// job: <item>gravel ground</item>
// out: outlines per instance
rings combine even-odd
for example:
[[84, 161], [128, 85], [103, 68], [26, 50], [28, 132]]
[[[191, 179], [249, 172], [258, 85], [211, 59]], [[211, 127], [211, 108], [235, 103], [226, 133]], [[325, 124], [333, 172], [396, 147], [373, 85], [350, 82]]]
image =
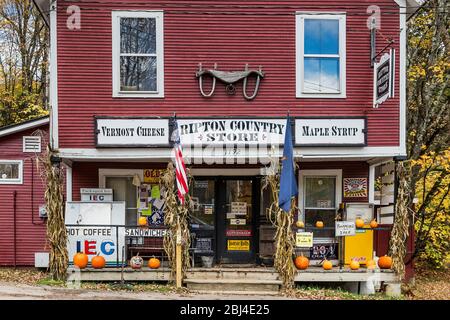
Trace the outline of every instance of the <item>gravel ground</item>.
[[[49, 280], [47, 273], [38, 271], [34, 269], [20, 269], [0, 268], [0, 299], [6, 300], [15, 299], [46, 300], [51, 299], [62, 299], [66, 300], [79, 299], [87, 299], [92, 300], [103, 299], [114, 300], [139, 299], [186, 300], [198, 299], [211, 300], [226, 300], [230, 299], [241, 300], [305, 299], [310, 300], [352, 300], [359, 299], [370, 300], [389, 299], [381, 294], [366, 296], [360, 296], [341, 290], [318, 287], [302, 287], [294, 291], [290, 296], [276, 295], [260, 295], [202, 294], [190, 292], [186, 289], [176, 290], [172, 285], [143, 283], [135, 284], [126, 284], [125, 288], [113, 283], [83, 283], [81, 289], [71, 289], [66, 287], [64, 283], [60, 283]], [[420, 270], [416, 278], [415, 286], [405, 286], [406, 294], [400, 299], [417, 300], [450, 300], [450, 269], [443, 271], [432, 271]]]

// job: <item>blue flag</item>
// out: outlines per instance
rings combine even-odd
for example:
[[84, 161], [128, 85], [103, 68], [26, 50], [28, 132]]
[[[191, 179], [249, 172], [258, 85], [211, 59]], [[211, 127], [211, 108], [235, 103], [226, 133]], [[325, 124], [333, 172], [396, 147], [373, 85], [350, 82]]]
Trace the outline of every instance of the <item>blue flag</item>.
[[293, 157], [293, 145], [292, 140], [291, 123], [289, 115], [287, 119], [285, 137], [283, 153], [282, 163], [282, 167], [280, 180], [279, 203], [279, 207], [283, 209], [284, 211], [289, 212], [291, 208], [291, 199], [298, 194], [297, 181], [295, 175], [295, 171]]

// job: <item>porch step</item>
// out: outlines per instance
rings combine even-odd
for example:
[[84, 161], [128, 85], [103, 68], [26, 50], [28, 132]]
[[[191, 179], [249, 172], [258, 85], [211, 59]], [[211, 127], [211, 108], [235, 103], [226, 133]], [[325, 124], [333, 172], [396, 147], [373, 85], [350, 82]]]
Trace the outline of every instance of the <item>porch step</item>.
[[273, 269], [249, 269], [237, 268], [233, 269], [213, 268], [196, 268], [194, 269], [190, 269], [186, 274], [187, 279], [213, 279], [250, 280], [279, 280], [279, 274]]
[[276, 291], [225, 291], [221, 291], [201, 290], [191, 290], [191, 292], [200, 294], [217, 295], [232, 295], [253, 296], [260, 296], [258, 295], [267, 296], [278, 296], [280, 292]]
[[281, 282], [280, 280], [272, 280], [250, 279], [213, 279], [197, 278], [193, 279], [191, 278], [189, 279], [185, 279], [184, 282], [186, 284], [188, 289], [197, 291], [198, 290], [213, 292], [219, 291], [222, 292], [229, 291], [238, 292], [268, 292], [266, 291], [278, 292]]

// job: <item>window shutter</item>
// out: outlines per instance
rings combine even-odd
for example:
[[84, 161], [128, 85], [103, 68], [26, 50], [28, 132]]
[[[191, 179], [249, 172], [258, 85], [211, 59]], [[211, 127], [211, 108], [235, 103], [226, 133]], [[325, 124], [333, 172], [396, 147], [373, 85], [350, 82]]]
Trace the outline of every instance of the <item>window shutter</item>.
[[37, 136], [24, 136], [23, 139], [23, 152], [35, 152], [40, 153], [41, 151], [41, 137]]

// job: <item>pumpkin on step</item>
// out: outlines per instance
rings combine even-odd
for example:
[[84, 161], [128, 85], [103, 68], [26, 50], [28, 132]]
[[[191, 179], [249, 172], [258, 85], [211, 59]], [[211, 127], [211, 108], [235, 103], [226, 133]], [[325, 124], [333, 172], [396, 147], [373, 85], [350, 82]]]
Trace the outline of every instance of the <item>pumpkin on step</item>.
[[147, 218], [143, 216], [141, 216], [140, 218], [139, 216], [138, 222], [139, 226], [144, 227], [142, 226], [147, 226]]
[[350, 265], [350, 269], [353, 270], [358, 270], [360, 267], [360, 263], [356, 260], [355, 259], [351, 261]]
[[377, 228], [378, 226], [378, 224], [376, 220], [375, 219], [370, 222], [370, 227], [373, 228]]
[[88, 257], [85, 253], [79, 252], [74, 255], [73, 260], [74, 265], [81, 269], [85, 269], [88, 264]]
[[366, 263], [366, 268], [369, 269], [374, 269], [376, 268], [376, 264], [374, 260], [370, 259], [372, 260], [368, 260]]
[[106, 263], [106, 261], [104, 257], [97, 254], [97, 256], [94, 256], [91, 261], [91, 264], [94, 269], [101, 269], [105, 267]]
[[392, 258], [386, 255], [381, 257], [380, 257], [378, 261], [378, 266], [382, 269], [390, 269], [392, 266]]
[[158, 269], [160, 266], [161, 265], [160, 260], [154, 257], [150, 259], [148, 263], [149, 268], [154, 269]]
[[136, 256], [131, 257], [130, 261], [130, 265], [132, 269], [141, 269], [143, 264], [143, 260], [142, 257], [139, 256], [139, 252]]
[[325, 260], [322, 265], [324, 270], [331, 270], [333, 266], [332, 267], [332, 262], [328, 260]]
[[304, 270], [308, 268], [309, 264], [309, 259], [301, 255], [296, 257], [294, 262], [296, 267], [300, 270]]

